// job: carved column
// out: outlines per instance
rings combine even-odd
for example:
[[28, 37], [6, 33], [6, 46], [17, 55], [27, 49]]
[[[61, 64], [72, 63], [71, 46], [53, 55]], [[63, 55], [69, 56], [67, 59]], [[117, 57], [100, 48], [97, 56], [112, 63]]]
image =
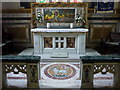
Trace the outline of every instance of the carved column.
[[81, 72], [82, 76], [81, 74], [81, 88], [93, 88], [93, 83], [94, 69], [94, 64], [92, 63], [83, 63], [81, 66], [81, 70], [82, 68]]
[[39, 88], [39, 63], [29, 63], [27, 66], [27, 84], [28, 88]]

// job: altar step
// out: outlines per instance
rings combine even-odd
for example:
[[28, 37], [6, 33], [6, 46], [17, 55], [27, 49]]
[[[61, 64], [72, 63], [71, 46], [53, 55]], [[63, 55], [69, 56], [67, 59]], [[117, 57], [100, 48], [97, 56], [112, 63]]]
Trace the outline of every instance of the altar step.
[[28, 48], [24, 50], [20, 53], [18, 55], [26, 56], [30, 56], [34, 54], [33, 53], [34, 49], [32, 48]]
[[[20, 53], [18, 55], [26, 56], [30, 56], [34, 54], [34, 48], [28, 48], [24, 50]], [[100, 52], [99, 54], [96, 50], [88, 48], [87, 50], [86, 48], [86, 56], [100, 56]]]

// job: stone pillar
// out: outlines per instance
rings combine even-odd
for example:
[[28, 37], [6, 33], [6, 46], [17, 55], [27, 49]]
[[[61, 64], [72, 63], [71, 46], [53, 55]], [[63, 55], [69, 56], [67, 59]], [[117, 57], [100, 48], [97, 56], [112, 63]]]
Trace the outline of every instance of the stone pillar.
[[83, 63], [81, 66], [81, 70], [82, 68], [81, 73], [81, 88], [93, 88], [93, 84], [94, 70], [94, 64], [92, 63]]
[[30, 88], [39, 88], [39, 63], [31, 63], [27, 64], [27, 87]]

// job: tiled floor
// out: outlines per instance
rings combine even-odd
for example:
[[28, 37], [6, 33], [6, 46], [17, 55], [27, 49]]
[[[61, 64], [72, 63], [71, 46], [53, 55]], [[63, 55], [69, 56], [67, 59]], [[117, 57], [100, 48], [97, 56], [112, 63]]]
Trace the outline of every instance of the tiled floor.
[[[72, 63], [64, 62], [56, 62], [52, 63], [48, 62], [43, 62], [40, 64], [41, 70], [41, 76], [39, 82], [40, 84], [38, 85], [42, 88], [79, 88], [81, 87], [80, 70], [80, 63], [78, 62], [70, 62]], [[20, 87], [23, 88], [27, 87], [27, 84], [26, 75], [22, 73], [16, 74], [16, 75], [12, 73], [10, 73], [6, 76], [8, 76], [8, 86], [16, 87]], [[94, 86], [95, 88], [102, 87], [111, 87], [113, 84], [113, 75], [110, 73], [105, 74], [107, 75], [103, 75], [100, 73], [94, 75]], [[55, 74], [56, 66], [59, 71], [56, 71], [57, 73], [56, 72]]]

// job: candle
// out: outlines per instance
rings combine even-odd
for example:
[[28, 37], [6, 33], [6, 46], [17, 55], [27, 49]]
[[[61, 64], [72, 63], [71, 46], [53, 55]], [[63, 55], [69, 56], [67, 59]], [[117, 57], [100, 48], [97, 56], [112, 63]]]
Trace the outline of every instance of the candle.
[[47, 23], [47, 28], [50, 28], [50, 23]]
[[70, 28], [73, 28], [73, 23], [70, 23]]

